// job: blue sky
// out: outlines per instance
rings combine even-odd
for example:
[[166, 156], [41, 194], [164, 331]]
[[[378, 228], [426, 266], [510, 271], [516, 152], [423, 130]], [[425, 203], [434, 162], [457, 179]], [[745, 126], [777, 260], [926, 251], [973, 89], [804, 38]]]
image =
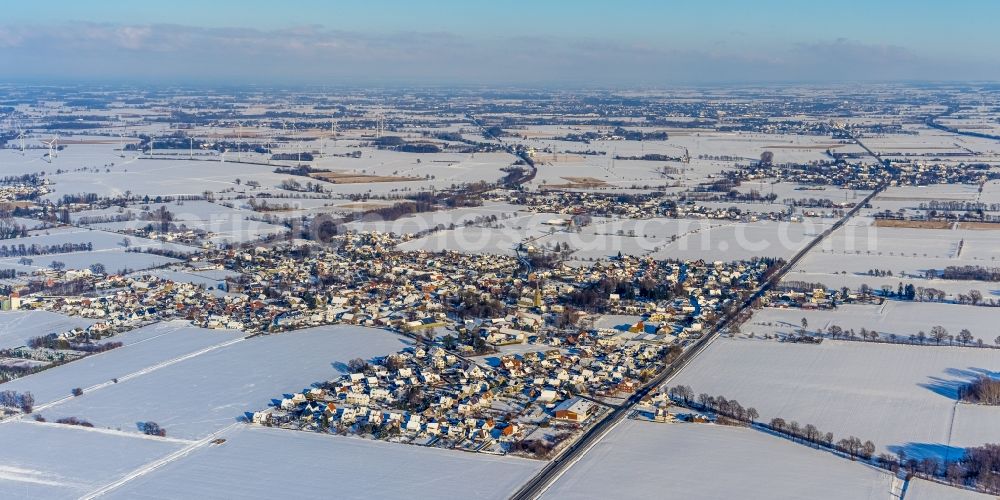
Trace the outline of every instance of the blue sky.
[[174, 0], [169, 2], [40, 0], [5, 4], [0, 22], [0, 61], [9, 79], [220, 81], [330, 83], [547, 83], [588, 85], [645, 85], [755, 81], [1000, 80], [1000, 36], [993, 25], [1000, 16], [1000, 2], [903, 0], [818, 2], [808, 1], [546, 1], [541, 0], [335, 1]]

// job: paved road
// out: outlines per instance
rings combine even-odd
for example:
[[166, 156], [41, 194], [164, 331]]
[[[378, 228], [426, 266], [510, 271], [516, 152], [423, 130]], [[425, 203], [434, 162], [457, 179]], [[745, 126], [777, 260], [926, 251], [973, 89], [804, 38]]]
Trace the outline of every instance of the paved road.
[[884, 189], [886, 185], [881, 185], [857, 204], [833, 225], [824, 231], [796, 253], [793, 257], [741, 304], [735, 312], [726, 316], [705, 335], [681, 354], [677, 359], [610, 413], [596, 423], [573, 443], [564, 449], [538, 473], [511, 496], [511, 500], [529, 500], [537, 498], [571, 465], [618, 423], [623, 420], [646, 395], [662, 385], [685, 367], [687, 363], [714, 341], [729, 325], [733, 320], [752, 307], [753, 303], [776, 284], [811, 250], [850, 219]]

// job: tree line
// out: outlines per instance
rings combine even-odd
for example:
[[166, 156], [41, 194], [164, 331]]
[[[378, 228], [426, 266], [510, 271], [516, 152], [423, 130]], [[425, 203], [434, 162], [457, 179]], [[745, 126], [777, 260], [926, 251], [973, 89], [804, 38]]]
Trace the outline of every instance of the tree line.
[[81, 243], [67, 243], [47, 245], [32, 244], [28, 245], [23, 244], [7, 246], [8, 245], [0, 245], [0, 257], [32, 256], [89, 251], [93, 250], [92, 242], [83, 242]]
[[668, 395], [672, 401], [680, 405], [702, 411], [708, 411], [731, 418], [790, 439], [794, 442], [799, 442], [840, 453], [853, 460], [862, 460], [870, 464], [897, 473], [902, 468], [909, 477], [914, 475], [937, 481], [943, 481], [953, 485], [972, 488], [989, 493], [1000, 493], [1000, 444], [986, 444], [982, 446], [966, 448], [963, 456], [958, 461], [942, 461], [930, 456], [920, 460], [908, 456], [903, 448], [894, 455], [885, 452], [875, 456], [876, 446], [872, 441], [851, 436], [836, 441], [832, 432], [823, 432], [811, 424], [801, 425], [795, 421], [789, 422], [780, 417], [772, 418], [769, 423], [756, 422], [749, 415], [757, 412], [751, 408], [744, 409], [736, 402], [720, 396], [712, 397], [704, 393], [695, 396], [690, 386], [679, 385], [668, 389]]
[[26, 226], [17, 224], [12, 217], [6, 216], [2, 216], [0, 219], [0, 239], [11, 239], [21, 237], [26, 237], [28, 233]]
[[928, 270], [943, 279], [958, 280], [998, 281], [1000, 281], [1000, 268], [995, 267], [991, 268], [973, 265], [967, 265], [963, 266], [948, 266], [938, 273], [933, 270]]
[[843, 452], [853, 460], [860, 458], [866, 460], [871, 459], [875, 451], [875, 445], [870, 441], [862, 441], [854, 435], [835, 442], [833, 433], [820, 431], [816, 426], [809, 424], [802, 426], [797, 422], [793, 421], [789, 423], [781, 418], [773, 418], [769, 424], [755, 422], [759, 415], [753, 407], [744, 408], [735, 400], [730, 400], [722, 396], [711, 396], [703, 392], [696, 397], [690, 386], [679, 385], [668, 389], [668, 395], [672, 401], [697, 410], [711, 412], [737, 421], [749, 426], [755, 424], [796, 441], [802, 442]]
[[[806, 318], [802, 318], [802, 327], [796, 331], [800, 336], [813, 336], [822, 337], [827, 336], [832, 339], [898, 343], [906, 343], [920, 345], [926, 345], [930, 344], [939, 345], [946, 342], [950, 345], [960, 344], [965, 346], [988, 347], [981, 339], [977, 339], [968, 328], [963, 328], [956, 334], [952, 334], [944, 327], [940, 325], [933, 326], [928, 333], [922, 330], [915, 334], [904, 336], [891, 333], [884, 337], [876, 330], [862, 327], [858, 332], [853, 329], [845, 329], [836, 324], [828, 326], [825, 330], [819, 328], [811, 332], [807, 329], [808, 325]], [[994, 341], [1000, 348], [1000, 335]]]

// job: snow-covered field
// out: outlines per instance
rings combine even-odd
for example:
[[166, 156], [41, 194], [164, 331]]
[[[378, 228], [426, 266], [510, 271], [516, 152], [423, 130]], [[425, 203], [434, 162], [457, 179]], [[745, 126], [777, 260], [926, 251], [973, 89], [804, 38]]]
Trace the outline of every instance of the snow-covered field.
[[[97, 170], [82, 171], [74, 170], [51, 176], [56, 191], [48, 195], [49, 199], [60, 199], [64, 194], [95, 193], [101, 196], [114, 196], [121, 195], [128, 191], [137, 196], [155, 196], [200, 195], [205, 191], [221, 191], [235, 186], [234, 180], [238, 178], [244, 181], [255, 180], [265, 186], [276, 186], [288, 176], [274, 173], [274, 166], [229, 162], [190, 160], [179, 158], [136, 159], [130, 158], [121, 160], [114, 156], [106, 161], [117, 161], [113, 167], [83, 163], [84, 166], [98, 166]], [[45, 164], [44, 170], [50, 170], [71, 159], [69, 155], [86, 148], [103, 147], [74, 145], [62, 152], [59, 159], [52, 165]]]
[[[515, 132], [529, 137], [513, 141], [538, 150], [538, 174], [530, 186], [535, 188], [566, 183], [565, 177], [590, 177], [604, 181], [607, 185], [596, 190], [619, 190], [623, 188], [667, 185], [678, 181], [687, 186], [703, 181], [727, 168], [732, 168], [736, 160], [745, 161], [758, 159], [763, 151], [773, 151], [776, 162], [805, 162], [829, 159], [825, 152], [828, 148], [843, 153], [863, 151], [858, 147], [822, 136], [762, 134], [739, 132], [717, 132], [704, 130], [649, 128], [645, 131], [666, 131], [670, 135], [666, 141], [635, 141], [631, 140], [575, 142], [552, 139], [570, 133], [578, 133], [587, 127], [580, 128], [532, 126]], [[651, 153], [681, 158], [689, 154], [690, 162], [672, 161], [612, 160], [614, 156], [641, 156]], [[662, 176], [657, 170], [665, 165], [677, 169], [678, 173]], [[571, 152], [580, 150], [603, 151], [604, 155], [576, 155]], [[700, 155], [729, 157], [725, 160], [700, 158]], [[557, 152], [554, 158], [550, 151]]]
[[[123, 241], [125, 236], [111, 232], [69, 226], [30, 232], [28, 237], [4, 240], [2, 244], [9, 246], [22, 244], [26, 246], [36, 245], [45, 246], [69, 243], [92, 243], [94, 251], [124, 248]], [[192, 248], [188, 246], [168, 243], [142, 238], [128, 236], [129, 244], [134, 247], [163, 249], [180, 252], [193, 252]]]
[[788, 182], [776, 182], [772, 179], [743, 182], [735, 189], [743, 194], [755, 191], [762, 195], [768, 195], [772, 193], [777, 196], [776, 202], [781, 203], [788, 198], [796, 200], [803, 199], [829, 200], [835, 203], [856, 202], [864, 198], [869, 192], [865, 191], [846, 189], [834, 186], [820, 186], [806, 185]]
[[234, 272], [222, 270], [196, 270], [180, 267], [175, 268], [167, 268], [138, 273], [136, 274], [146, 274], [158, 276], [158, 277], [176, 282], [185, 282], [203, 286], [206, 288], [212, 287], [216, 287], [224, 285], [226, 278], [229, 277], [239, 276]]
[[886, 285], [895, 290], [900, 282], [904, 284], [911, 284], [916, 287], [933, 288], [945, 292], [947, 300], [955, 300], [958, 294], [969, 294], [970, 290], [978, 290], [985, 299], [1000, 297], [1000, 283], [981, 281], [952, 280], [917, 278], [908, 275], [904, 277], [892, 276], [878, 277], [856, 272], [847, 274], [839, 273], [810, 272], [796, 268], [786, 275], [782, 281], [798, 281], [810, 283], [820, 283], [829, 288], [838, 290], [845, 286], [853, 290], [857, 290], [864, 284], [875, 290], [879, 290]]
[[19, 258], [0, 259], [0, 268], [9, 268], [29, 273], [50, 267], [53, 262], [62, 262], [67, 270], [84, 270], [95, 264], [103, 264], [109, 273], [117, 273], [121, 271], [131, 271], [142, 270], [179, 262], [179, 260], [154, 254], [135, 252], [127, 252], [123, 249], [110, 249], [97, 251], [31, 256], [32, 261], [31, 265], [22, 265], [18, 263]]
[[545, 224], [549, 221], [570, 219], [570, 215], [560, 214], [519, 212], [517, 217], [497, 221], [496, 227], [489, 228], [476, 226], [458, 227], [453, 230], [438, 231], [429, 235], [402, 243], [396, 248], [406, 251], [420, 250], [433, 251], [450, 250], [467, 253], [513, 254], [518, 244], [524, 242], [526, 246], [532, 245], [535, 240], [544, 237], [558, 229], [554, 226]]
[[984, 500], [995, 499], [996, 497], [938, 483], [917, 478], [912, 478], [908, 485], [905, 496], [905, 500]]
[[[26, 256], [31, 260], [31, 264], [20, 264], [22, 257], [10, 257], [0, 258], [0, 268], [11, 268], [28, 272], [49, 267], [54, 260], [64, 263], [67, 269], [85, 269], [93, 264], [102, 263], [110, 273], [122, 269], [143, 269], [177, 261], [174, 259], [140, 252], [127, 252], [124, 244], [125, 236], [107, 231], [74, 227], [61, 227], [52, 229], [32, 232], [28, 237], [5, 240], [2, 244], [9, 247], [24, 245], [28, 247], [33, 245], [46, 246], [68, 244], [92, 244], [92, 251], [82, 251]], [[136, 237], [127, 237], [130, 247], [134, 249], [161, 249], [184, 253], [190, 253], [197, 250], [189, 246], [167, 243]]]
[[[69, 145], [51, 165], [39, 158], [27, 158], [6, 150], [0, 157], [0, 168], [10, 166], [11, 173], [51, 172], [60, 167], [64, 172], [50, 176], [56, 190], [46, 198], [56, 200], [67, 194], [95, 193], [101, 196], [115, 196], [130, 192], [136, 195], [199, 195], [206, 191], [247, 190], [236, 185], [235, 180], [259, 182], [264, 188], [273, 188], [292, 176], [273, 172], [280, 162], [271, 165], [248, 162], [267, 162], [266, 158], [249, 154], [241, 164], [231, 153], [224, 162], [217, 153], [200, 153], [189, 159], [186, 150], [158, 151], [153, 159], [135, 157], [133, 152], [121, 159], [115, 149], [118, 144], [82, 145]], [[400, 191], [442, 189], [465, 182], [495, 181], [505, 175], [500, 169], [509, 166], [515, 158], [505, 153], [480, 153], [474, 154], [452, 153], [422, 154], [365, 149], [361, 159], [332, 156], [361, 149], [354, 144], [328, 148], [329, 155], [312, 163], [316, 168], [373, 175], [392, 175], [421, 178], [415, 181], [345, 184], [322, 183], [326, 190], [341, 194], [364, 193], [387, 194]]]
[[452, 250], [469, 253], [481, 252], [512, 255], [519, 242], [527, 247], [552, 247], [566, 243], [573, 251], [570, 258], [577, 264], [600, 258], [613, 257], [619, 253], [640, 256], [647, 255], [657, 259], [696, 259], [728, 261], [762, 256], [789, 257], [827, 227], [824, 221], [811, 219], [801, 223], [761, 221], [748, 223], [694, 219], [672, 220], [658, 218], [645, 220], [623, 220], [597, 219], [593, 225], [582, 228], [580, 232], [566, 230], [545, 224], [549, 220], [570, 218], [563, 214], [535, 214], [499, 221], [500, 228], [464, 227], [441, 231], [406, 242], [397, 247], [402, 250], [424, 250], [431, 251]]
[[704, 245], [706, 249], [711, 247], [713, 243], [710, 231], [726, 224], [726, 222], [706, 219], [675, 219], [661, 218], [639, 219], [602, 219], [594, 219], [592, 225], [581, 228], [579, 232], [574, 230], [557, 232], [540, 238], [535, 243], [550, 247], [565, 243], [573, 252], [571, 259], [578, 260], [590, 260], [614, 257], [620, 252], [625, 255], [644, 256], [668, 247], [673, 239], [675, 247], [682, 248], [690, 244]]
[[116, 377], [123, 383], [125, 378], [131, 374], [140, 374], [149, 369], [216, 346], [242, 338], [243, 333], [230, 330], [209, 330], [192, 327], [182, 320], [152, 325], [120, 335], [112, 340], [123, 342], [123, 347], [100, 353], [0, 385], [0, 389], [32, 392], [38, 406], [70, 396], [70, 391], [78, 386], [86, 392], [91, 387], [109, 383]]
[[703, 259], [707, 261], [729, 261], [764, 256], [788, 258], [827, 228], [827, 222], [808, 219], [800, 223], [762, 221], [749, 223], [732, 223], [716, 227], [703, 231], [692, 232], [658, 249], [652, 256], [659, 259]]
[[[252, 220], [248, 217], [262, 215], [247, 209], [233, 209], [210, 202], [194, 200], [181, 203], [151, 203], [147, 205], [150, 211], [156, 211], [162, 207], [172, 214], [172, 222], [180, 228], [192, 230], [202, 230], [214, 233], [210, 240], [215, 243], [249, 241], [270, 234], [279, 234], [285, 231], [284, 227]], [[93, 223], [90, 227], [114, 231], [143, 228], [151, 223], [146, 220], [135, 219], [130, 221]], [[116, 207], [112, 209], [87, 211], [74, 214], [74, 221], [85, 220], [103, 216], [114, 216], [123, 213], [127, 210]], [[272, 204], [287, 203], [296, 207], [300, 202], [313, 200], [279, 199], [267, 199]], [[142, 213], [140, 206], [132, 206], [126, 209], [137, 216]]]
[[845, 281], [840, 276], [859, 276], [864, 279], [869, 270], [875, 269], [893, 272], [897, 281], [913, 282], [915, 286], [932, 287], [966, 292], [971, 289], [978, 289], [988, 298], [991, 284], [961, 281], [939, 286], [923, 278], [925, 271], [932, 269], [939, 271], [949, 266], [971, 266], [996, 267], [1000, 254], [1000, 230], [897, 228], [874, 226], [871, 218], [859, 217], [844, 225], [800, 261], [787, 279], [798, 279], [795, 273], [806, 273], [829, 276], [815, 280], [834, 287]]
[[891, 478], [887, 473], [819, 451], [747, 429], [703, 424], [663, 424], [626, 420], [609, 433], [550, 487], [542, 497], [548, 499], [622, 498], [749, 499], [846, 499], [889, 498]]
[[[96, 426], [137, 432], [136, 422], [155, 421], [167, 430], [168, 436], [192, 439], [203, 437], [242, 419], [246, 413], [266, 408], [272, 400], [321, 380], [336, 378], [349, 360], [360, 357], [366, 359], [394, 352], [406, 344], [401, 337], [382, 330], [350, 326], [329, 326], [235, 341], [127, 379], [61, 402], [41, 412], [50, 419], [68, 416], [86, 418]], [[59, 370], [72, 369], [77, 362], [38, 374], [48, 375], [61, 385], [62, 394], [68, 394], [77, 378], [59, 378]], [[23, 389], [35, 391], [28, 377], [17, 381]], [[111, 353], [141, 346], [141, 344], [115, 350]], [[217, 332], [199, 332], [211, 336]]]
[[440, 226], [449, 227], [452, 223], [459, 227], [467, 221], [474, 221], [494, 216], [498, 219], [497, 223], [501, 223], [509, 218], [523, 217], [527, 213], [518, 211], [523, 207], [499, 203], [489, 203], [480, 207], [464, 208], [416, 214], [391, 221], [363, 221], [347, 223], [346, 227], [351, 230], [360, 231], [374, 231], [395, 233], [400, 235], [417, 233]]
[[[788, 334], [801, 327], [801, 319], [806, 317], [809, 330], [826, 329], [834, 324], [846, 330], [854, 329], [857, 333], [862, 328], [878, 331], [884, 338], [892, 334], [904, 340], [921, 331], [928, 335], [933, 327], [939, 325], [945, 327], [950, 335], [956, 335], [963, 329], [969, 329], [975, 338], [980, 338], [988, 345], [992, 344], [997, 332], [995, 328], [999, 312], [996, 308], [966, 305], [901, 301], [887, 301], [881, 305], [870, 305], [844, 304], [833, 310], [806, 310], [795, 308], [766, 308], [759, 311], [740, 328], [745, 333], [754, 333], [759, 336], [778, 333]], [[999, 358], [1000, 351], [994, 351]]]
[[491, 499], [505, 499], [542, 466], [541, 462], [382, 442], [355, 438], [259, 427], [241, 426], [220, 435], [226, 440], [223, 444], [203, 447], [180, 459], [130, 481], [109, 493], [106, 497], [127, 499], [224, 498], [256, 499], [325, 497], [332, 498]]
[[0, 497], [7, 499], [67, 499], [78, 498], [125, 475], [144, 464], [168, 454], [182, 447], [182, 443], [139, 435], [118, 433], [59, 424], [26, 421], [0, 423], [0, 488]]
[[20, 347], [26, 345], [29, 339], [51, 333], [61, 333], [79, 327], [86, 327], [94, 323], [94, 320], [63, 315], [46, 311], [23, 311], [0, 311], [0, 349]]
[[1000, 356], [996, 350], [958, 347], [931, 347], [835, 341], [828, 340], [819, 345], [785, 344], [772, 341], [719, 338], [669, 384], [691, 386], [695, 393], [707, 393], [737, 400], [744, 406], [756, 408], [765, 422], [776, 416], [804, 425], [810, 423], [840, 439], [851, 435], [874, 442], [879, 451], [905, 449], [908, 456], [957, 456], [960, 448], [1000, 440], [1000, 408], [956, 404], [957, 387], [979, 375], [1000, 372]]
[[[928, 203], [932, 201], [940, 201], [944, 202], [953, 201], [971, 202], [976, 200], [978, 192], [978, 185], [956, 184], [937, 184], [926, 186], [894, 186], [887, 189], [872, 200], [870, 209], [863, 209], [861, 213], [873, 213], [889, 210], [894, 212], [898, 210], [915, 209], [922, 203]], [[993, 182], [984, 185], [984, 193], [996, 191], [997, 183]]]

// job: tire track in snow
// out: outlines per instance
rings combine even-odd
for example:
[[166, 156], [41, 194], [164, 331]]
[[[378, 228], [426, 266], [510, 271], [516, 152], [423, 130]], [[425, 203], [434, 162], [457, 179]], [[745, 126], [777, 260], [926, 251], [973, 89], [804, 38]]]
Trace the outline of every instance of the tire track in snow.
[[103, 496], [116, 489], [135, 479], [145, 475], [186, 456], [195, 451], [209, 444], [221, 435], [238, 426], [246, 425], [240, 422], [236, 422], [178, 450], [175, 451], [161, 458], [148, 463], [134, 470], [128, 474], [111, 483], [80, 497], [83, 500], [91, 500]]

